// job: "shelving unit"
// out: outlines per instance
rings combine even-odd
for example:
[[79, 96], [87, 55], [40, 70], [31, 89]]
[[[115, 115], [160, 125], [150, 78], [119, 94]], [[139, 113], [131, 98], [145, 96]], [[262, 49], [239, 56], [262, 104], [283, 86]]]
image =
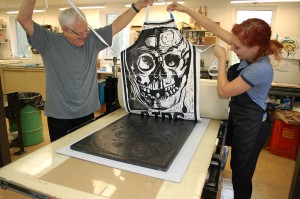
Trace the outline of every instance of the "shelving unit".
[[213, 44], [217, 42], [217, 37], [215, 36], [213, 36], [213, 34], [206, 30], [202, 30], [188, 29], [182, 29], [182, 35], [191, 43], [196, 46], [204, 46]]
[[201, 65], [198, 67], [201, 67], [200, 76], [200, 78], [205, 79], [212, 79], [212, 76], [209, 75], [208, 70], [208, 69], [211, 65], [215, 59], [212, 48], [209, 50], [207, 50], [210, 45], [217, 43], [217, 37], [215, 36], [210, 32], [206, 30], [198, 29], [181, 28], [181, 34], [182, 34], [184, 38], [186, 38], [189, 42], [202, 51], [201, 56]]
[[4, 21], [0, 19], [0, 59], [3, 59], [3, 50], [7, 49], [9, 47], [5, 46], [8, 44], [7, 29], [7, 25], [3, 22]]
[[273, 83], [268, 93], [269, 97], [272, 96], [273, 96], [277, 99], [286, 100], [287, 104], [287, 106], [282, 106], [283, 104], [284, 105], [283, 101], [280, 101], [282, 108], [281, 109], [287, 110], [291, 110], [293, 109], [293, 105], [296, 97], [300, 98], [300, 86], [296, 85], [288, 87], [288, 85], [285, 85], [277, 86], [274, 84]]
[[4, 44], [8, 43], [7, 40], [6, 33], [7, 29], [5, 28], [0, 28], [0, 44]]

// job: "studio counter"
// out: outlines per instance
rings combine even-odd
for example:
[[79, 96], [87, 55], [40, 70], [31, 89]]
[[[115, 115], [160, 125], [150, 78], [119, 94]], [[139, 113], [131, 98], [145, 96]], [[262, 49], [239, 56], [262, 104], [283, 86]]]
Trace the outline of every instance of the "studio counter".
[[44, 67], [40, 65], [36, 66], [26, 65], [28, 64], [17, 63], [19, 64], [10, 64], [12, 65], [4, 64], [0, 64], [0, 74], [2, 86], [3, 93], [22, 92], [36, 92], [41, 93], [44, 99], [45, 99], [46, 94], [46, 90], [45, 75]]
[[127, 114], [124, 109], [120, 109], [89, 124], [58, 140], [16, 161], [0, 169], [0, 178], [2, 187], [13, 188], [24, 192], [35, 194], [40, 197], [67, 198], [73, 199], [77, 198], [94, 199], [92, 198], [129, 199], [139, 198], [160, 199], [180, 199], [184, 198], [189, 199], [195, 198], [199, 199], [206, 179], [208, 169], [215, 146], [217, 136], [220, 124], [220, 120], [210, 120], [207, 128], [184, 175], [180, 183], [171, 182], [110, 167], [74, 158], [56, 153], [57, 150], [74, 142], [85, 136], [88, 132], [92, 132], [101, 128]]

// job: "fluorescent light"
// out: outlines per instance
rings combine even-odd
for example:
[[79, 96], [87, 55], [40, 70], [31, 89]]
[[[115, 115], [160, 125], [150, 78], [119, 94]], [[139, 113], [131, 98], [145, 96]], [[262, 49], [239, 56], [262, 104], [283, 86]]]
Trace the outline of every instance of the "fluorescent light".
[[33, 10], [34, 13], [41, 13], [47, 11], [43, 9], [41, 10]]
[[[34, 13], [41, 13], [46, 11], [43, 9], [41, 10], [33, 10]], [[5, 13], [10, 14], [16, 14], [20, 11], [8, 11]]]
[[161, 5], [166, 5], [166, 2], [154, 2], [153, 4], [154, 6]]
[[[184, 1], [177, 1], [178, 4], [184, 4]], [[167, 4], [170, 4], [174, 2], [172, 2], [167, 2]]]
[[[154, 6], [167, 5], [172, 3], [174, 2], [168, 2], [162, 1], [164, 2], [154, 2], [153, 4]], [[183, 4], [184, 4], [184, 1], [179, 1], [176, 3]], [[131, 7], [131, 4], [126, 4], [125, 7]]]
[[265, 3], [280, 2], [300, 2], [300, 0], [241, 0], [237, 1], [233, 0], [229, 2], [233, 4], [238, 3]]
[[[107, 7], [105, 6], [79, 6], [81, 7], [77, 7], [82, 10], [89, 9], [102, 9]], [[68, 8], [69, 7], [64, 7], [66, 8], [59, 8], [59, 10], [64, 10]]]
[[8, 11], [5, 13], [10, 14], [17, 14], [19, 12], [17, 11]]
[[107, 7], [105, 6], [84, 6], [80, 7], [77, 7], [83, 10], [86, 9], [103, 9]]

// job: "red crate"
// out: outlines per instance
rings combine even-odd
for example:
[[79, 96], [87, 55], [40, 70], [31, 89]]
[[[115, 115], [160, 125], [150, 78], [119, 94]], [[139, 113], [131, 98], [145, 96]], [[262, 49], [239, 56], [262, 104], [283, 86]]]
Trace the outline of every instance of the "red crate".
[[281, 120], [274, 120], [274, 122], [272, 134], [270, 144], [270, 152], [274, 154], [288, 158], [294, 160], [296, 159], [298, 149], [300, 140], [300, 125], [292, 124], [287, 124]]

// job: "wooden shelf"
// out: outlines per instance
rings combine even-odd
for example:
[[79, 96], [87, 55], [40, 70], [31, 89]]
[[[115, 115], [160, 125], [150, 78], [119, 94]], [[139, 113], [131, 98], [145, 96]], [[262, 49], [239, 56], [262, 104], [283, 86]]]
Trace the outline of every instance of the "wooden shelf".
[[289, 96], [300, 97], [300, 87], [299, 85], [291, 84], [280, 84], [272, 83], [272, 85], [270, 89], [268, 94], [270, 95], [274, 95]]
[[137, 31], [138, 32], [142, 31], [143, 27], [141, 26], [131, 26], [130, 29], [131, 30]]

